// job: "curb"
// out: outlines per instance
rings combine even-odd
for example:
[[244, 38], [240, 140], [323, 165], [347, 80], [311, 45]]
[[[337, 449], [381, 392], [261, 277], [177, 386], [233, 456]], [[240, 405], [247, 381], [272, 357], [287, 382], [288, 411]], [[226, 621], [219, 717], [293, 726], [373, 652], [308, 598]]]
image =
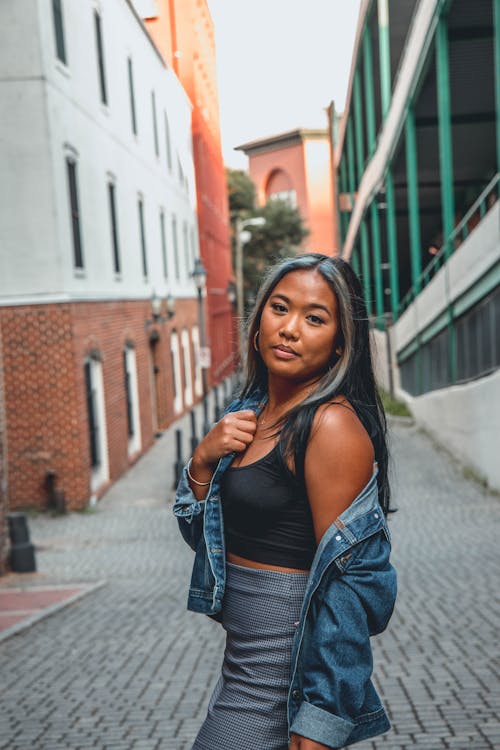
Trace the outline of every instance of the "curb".
[[403, 416], [393, 415], [387, 414], [386, 416], [388, 424], [393, 424], [405, 426], [409, 427], [416, 425], [415, 419], [411, 416]]
[[69, 583], [65, 584], [46, 585], [34, 587], [32, 590], [42, 590], [62, 588], [66, 588], [72, 586], [82, 586], [82, 590], [61, 601], [49, 606], [34, 613], [30, 616], [0, 632], [0, 643], [9, 638], [29, 628], [45, 618], [57, 613], [64, 608], [86, 596], [86, 595], [103, 587], [107, 582], [105, 579], [91, 584], [73, 584]]

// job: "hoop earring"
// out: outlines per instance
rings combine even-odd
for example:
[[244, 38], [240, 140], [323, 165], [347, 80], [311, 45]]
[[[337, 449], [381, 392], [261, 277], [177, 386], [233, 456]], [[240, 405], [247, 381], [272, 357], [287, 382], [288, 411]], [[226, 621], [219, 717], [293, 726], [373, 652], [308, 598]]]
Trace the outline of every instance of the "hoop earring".
[[259, 331], [257, 330], [253, 338], [253, 346], [255, 350], [255, 351], [259, 352], [258, 341]]
[[328, 369], [330, 371], [333, 369], [341, 358], [343, 353], [343, 351], [340, 347], [339, 349], [335, 350], [334, 355], [335, 357], [329, 366]]

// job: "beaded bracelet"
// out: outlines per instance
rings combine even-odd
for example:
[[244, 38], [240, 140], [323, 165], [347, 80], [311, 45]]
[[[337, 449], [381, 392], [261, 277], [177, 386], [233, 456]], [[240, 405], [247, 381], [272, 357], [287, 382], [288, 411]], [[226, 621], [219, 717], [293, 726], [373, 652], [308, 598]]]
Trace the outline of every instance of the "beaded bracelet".
[[190, 469], [193, 458], [191, 457], [187, 465], [187, 473], [189, 478], [195, 485], [200, 486], [206, 486], [210, 485], [211, 481], [211, 480], [207, 482], [201, 482], [195, 479], [192, 475], [190, 471]]

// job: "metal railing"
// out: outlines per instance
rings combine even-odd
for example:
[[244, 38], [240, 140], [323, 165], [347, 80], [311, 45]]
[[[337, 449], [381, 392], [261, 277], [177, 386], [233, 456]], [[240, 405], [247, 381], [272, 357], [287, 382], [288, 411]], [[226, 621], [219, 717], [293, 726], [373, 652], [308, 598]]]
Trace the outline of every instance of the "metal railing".
[[[408, 308], [423, 288], [427, 285], [449, 258], [480, 222], [499, 197], [498, 191], [495, 191], [496, 186], [500, 184], [500, 173], [497, 172], [454, 229], [432, 260], [421, 273], [417, 281], [402, 299], [399, 306], [399, 315]], [[477, 219], [472, 228], [468, 225]], [[490, 197], [494, 195], [494, 201]]]

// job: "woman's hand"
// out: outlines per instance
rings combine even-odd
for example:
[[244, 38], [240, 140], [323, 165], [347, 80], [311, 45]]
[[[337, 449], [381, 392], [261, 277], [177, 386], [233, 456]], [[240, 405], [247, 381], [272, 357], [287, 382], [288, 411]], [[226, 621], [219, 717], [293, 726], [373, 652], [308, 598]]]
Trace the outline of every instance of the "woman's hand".
[[[253, 440], [257, 426], [257, 419], [255, 413], [251, 410], [243, 410], [226, 414], [206, 435], [194, 451], [190, 470], [193, 477], [199, 482], [209, 482], [214, 471], [214, 467], [221, 457], [233, 452], [243, 452]], [[191, 486], [196, 497], [201, 500], [206, 493], [206, 488], [201, 488], [191, 483]]]
[[327, 746], [296, 734], [292, 734], [290, 743], [289, 750], [332, 750]]

